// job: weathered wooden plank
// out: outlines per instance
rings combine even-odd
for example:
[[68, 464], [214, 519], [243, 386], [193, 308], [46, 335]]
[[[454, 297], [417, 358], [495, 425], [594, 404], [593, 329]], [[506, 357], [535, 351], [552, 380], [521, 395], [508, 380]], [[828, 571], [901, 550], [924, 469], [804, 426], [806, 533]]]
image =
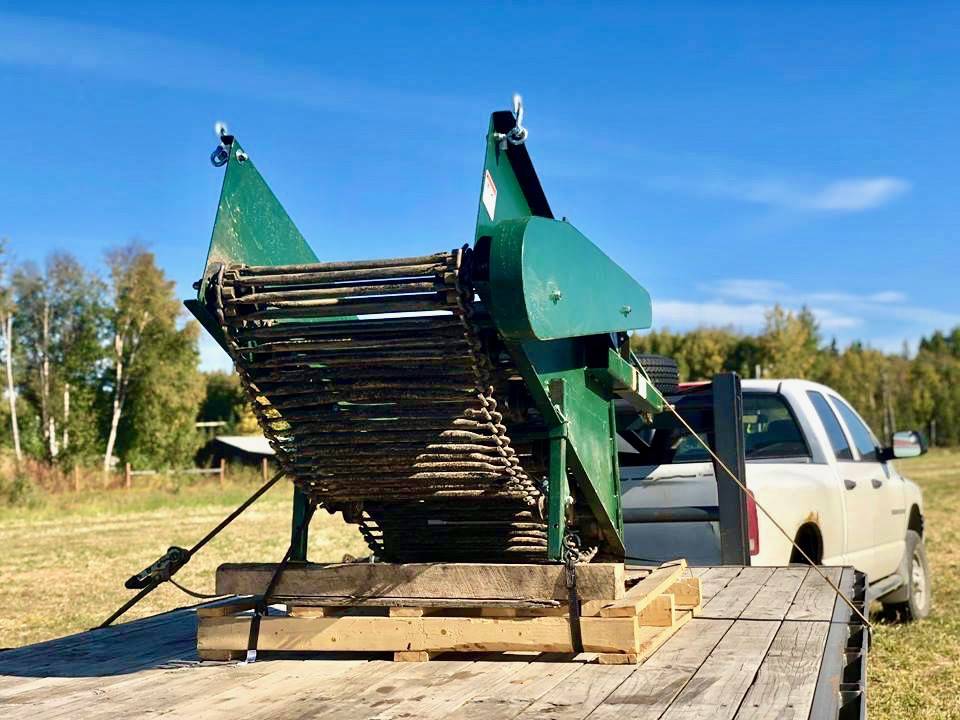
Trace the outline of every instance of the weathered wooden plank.
[[759, 621], [737, 620], [720, 641], [662, 716], [664, 720], [731, 720], [737, 711], [780, 625], [777, 621]]
[[631, 585], [649, 575], [652, 571], [656, 569], [656, 566], [651, 567], [645, 566], [635, 566], [625, 565], [625, 581], [627, 585]]
[[780, 567], [775, 569], [772, 575], [760, 589], [740, 615], [740, 619], [769, 620], [783, 620], [790, 608], [799, 589], [809, 570], [805, 567]]
[[518, 663], [496, 659], [492, 660], [478, 660], [462, 670], [452, 674], [443, 682], [435, 686], [428, 692], [414, 692], [407, 697], [394, 699], [388, 707], [383, 707], [380, 698], [369, 698], [360, 713], [355, 706], [351, 713], [336, 715], [347, 720], [354, 720], [358, 717], [374, 717], [378, 720], [388, 720], [392, 718], [415, 718], [419, 720], [435, 720], [446, 716], [458, 710], [468, 699], [481, 692], [484, 687], [516, 674], [516, 664], [524, 665], [528, 663], [522, 662]]
[[276, 596], [279, 602], [301, 608], [311, 607], [382, 608], [405, 607], [448, 608], [454, 609], [469, 608], [491, 608], [546, 609], [561, 607], [561, 601], [552, 599], [485, 599], [439, 598], [377, 597], [360, 598], [352, 596]]
[[[24, 667], [30, 667], [34, 676], [41, 674], [49, 665], [55, 668], [63, 666], [66, 672], [73, 663], [70, 654], [80, 654], [86, 657], [115, 655], [118, 647], [124, 648], [124, 643], [117, 644], [118, 639], [128, 637], [160, 636], [166, 639], [173, 635], [186, 637], [194, 632], [194, 614], [189, 610], [179, 610], [92, 631], [86, 631], [72, 635], [5, 651], [0, 656], [0, 673], [18, 674]], [[109, 654], [104, 652], [104, 648], [110, 648]]]
[[555, 689], [581, 667], [581, 663], [569, 661], [569, 656], [560, 662], [552, 661], [553, 656], [545, 655], [525, 663], [514, 663], [515, 672], [485, 685], [446, 717], [458, 720], [508, 720], [522, 715], [524, 709]]
[[560, 685], [556, 687], [520, 713], [519, 717], [525, 720], [578, 720], [589, 715], [636, 669], [631, 665], [592, 665], [588, 664], [581, 666]]
[[326, 701], [318, 702], [311, 699], [304, 703], [289, 702], [274, 706], [274, 718], [296, 716], [304, 718], [331, 720], [355, 720], [359, 718], [390, 717], [394, 708], [403, 703], [420, 697], [428, 699], [444, 692], [444, 688], [462, 678], [471, 678], [475, 675], [471, 670], [477, 663], [473, 660], [441, 660], [425, 663], [393, 663], [401, 670], [389, 674], [385, 680], [369, 686], [358, 692], [347, 695], [338, 692]]
[[702, 584], [702, 590], [703, 604], [707, 603], [734, 578], [740, 573], [741, 566], [721, 566], [708, 568], [700, 576]]
[[766, 567], [743, 567], [737, 576], [731, 579], [710, 601], [705, 603], [699, 616], [707, 618], [723, 618], [736, 619], [754, 598], [767, 581], [773, 575], [774, 568]]
[[259, 598], [254, 596], [244, 596], [242, 597], [233, 597], [224, 599], [198, 607], [196, 613], [198, 617], [218, 617], [251, 610], [256, 607]]
[[736, 716], [737, 720], [806, 720], [809, 716], [820, 665], [823, 656], [829, 623], [802, 621], [784, 621], [781, 626], [766, 656], [760, 666], [756, 679], [744, 699], [739, 712]]
[[[620, 599], [604, 598], [582, 602], [581, 613], [586, 616], [600, 615], [604, 617], [627, 617], [637, 615], [660, 595], [681, 578], [686, 568], [686, 561], [680, 560], [674, 563], [660, 567], [642, 579], [625, 593]], [[580, 592], [578, 569], [577, 587]]]
[[[312, 678], [309, 673], [312, 660], [302, 660], [303, 676], [291, 677], [278, 683], [269, 678], [249, 683], [241, 690], [232, 693], [225, 687], [222, 695], [207, 709], [199, 697], [175, 706], [173, 717], [195, 720], [219, 720], [226, 717], [266, 718], [321, 717], [324, 712], [331, 712], [357, 696], [366, 693], [378, 694], [380, 690], [392, 688], [392, 678], [412, 666], [405, 663], [396, 663], [386, 660], [373, 660], [353, 667], [328, 681]], [[301, 714], [301, 707], [311, 707], [311, 714]]]
[[644, 661], [653, 654], [682, 627], [693, 618], [692, 610], [677, 614], [674, 618], [671, 625], [666, 627], [654, 626], [641, 626], [637, 632], [637, 638], [634, 651], [626, 653], [600, 653], [597, 659], [600, 664], [630, 664], [635, 665]]
[[79, 693], [71, 693], [44, 703], [36, 709], [34, 717], [42, 717], [51, 720], [67, 720], [78, 717], [93, 720], [130, 716], [142, 716], [151, 710], [158, 712], [165, 709], [178, 698], [189, 697], [203, 697], [226, 686], [235, 687], [246, 680], [270, 673], [270, 667], [222, 665], [217, 666], [197, 666], [166, 670], [160, 675], [140, 672], [126, 676], [121, 682], [107, 683], [97, 689], [89, 688]]
[[278, 660], [260, 661], [256, 662], [267, 667], [278, 666], [278, 670], [249, 681], [222, 686], [218, 692], [174, 698], [170, 710], [171, 717], [195, 720], [217, 720], [230, 717], [248, 717], [258, 714], [275, 713], [274, 717], [290, 717], [283, 709], [289, 706], [290, 698], [299, 691], [310, 689], [321, 695], [346, 692], [346, 688], [353, 688], [354, 694], [379, 682], [384, 682], [404, 666], [385, 661], [311, 659], [306, 661]]
[[[786, 616], [787, 620], [818, 620], [829, 621], [832, 617], [836, 597], [836, 593], [824, 579], [814, 570], [810, 570], [803, 582]], [[838, 567], [821, 567], [820, 570], [835, 584], [839, 582], [842, 568]]]
[[677, 581], [667, 589], [667, 593], [672, 594], [675, 599], [675, 603], [678, 609], [699, 609], [703, 602], [702, 593], [702, 583], [699, 577], [688, 577]]
[[[398, 564], [373, 563], [291, 565], [282, 575], [275, 591], [276, 597], [368, 597], [514, 599], [544, 599], [567, 600], [567, 592], [563, 565], [547, 565], [438, 563]], [[585, 563], [577, 567], [578, 592], [583, 600], [621, 598], [624, 592], [624, 566], [620, 563]], [[216, 590], [218, 594], [256, 595], [263, 593], [275, 569], [275, 564], [224, 564], [217, 569]]]
[[[437, 616], [416, 618], [344, 616], [315, 618], [271, 616], [262, 618], [258, 645], [260, 649], [274, 651], [347, 651], [370, 652], [419, 651], [477, 651], [494, 652], [531, 650], [547, 652], [572, 652], [569, 621], [560, 617], [490, 618]], [[639, 626], [636, 618], [585, 618], [581, 619], [583, 645], [587, 652], [609, 652], [636, 651]], [[198, 629], [197, 644], [199, 650], [241, 650], [247, 647], [251, 618], [247, 616], [203, 619]]]
[[665, 711], [733, 624], [732, 620], [705, 620], [696, 618], [670, 638], [652, 657], [639, 667], [595, 709], [589, 720], [656, 720]]

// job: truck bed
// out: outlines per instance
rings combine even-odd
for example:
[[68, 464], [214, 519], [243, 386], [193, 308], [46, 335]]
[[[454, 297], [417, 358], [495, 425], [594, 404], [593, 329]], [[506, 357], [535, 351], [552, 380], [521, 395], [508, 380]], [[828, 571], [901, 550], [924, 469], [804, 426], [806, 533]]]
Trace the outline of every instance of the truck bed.
[[[590, 664], [588, 653], [574, 658], [543, 654], [449, 654], [425, 663], [399, 663], [374, 655], [324, 653], [309, 659], [266, 653], [254, 664], [202, 662], [196, 658], [196, 608], [185, 608], [101, 630], [96, 630], [0, 653], [0, 716], [7, 718], [169, 717], [174, 718], [315, 718], [354, 720], [362, 718], [650, 718], [819, 718], [864, 716], [866, 631], [852, 619], [850, 610], [813, 571], [802, 567], [777, 568], [724, 566], [689, 570], [703, 580], [703, 610], [640, 666]], [[826, 570], [854, 602], [863, 601], [863, 578], [850, 568], [830, 568]]]

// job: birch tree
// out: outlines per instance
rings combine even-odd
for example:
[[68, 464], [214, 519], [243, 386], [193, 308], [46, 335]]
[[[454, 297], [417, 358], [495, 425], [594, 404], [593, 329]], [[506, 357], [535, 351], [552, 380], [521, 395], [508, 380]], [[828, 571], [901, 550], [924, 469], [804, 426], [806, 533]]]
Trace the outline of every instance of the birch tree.
[[77, 461], [86, 462], [99, 432], [99, 417], [96, 404], [101, 378], [103, 349], [103, 283], [68, 253], [53, 253], [47, 259], [42, 273], [32, 265], [22, 265], [14, 275], [17, 309], [13, 328], [19, 340], [19, 358], [22, 363], [24, 380], [21, 384], [25, 401], [36, 410], [42, 457], [69, 465]]
[[112, 355], [106, 381], [110, 394], [110, 411], [102, 468], [108, 470], [115, 454], [130, 461], [158, 465], [184, 464], [191, 462], [201, 438], [195, 427], [196, 416], [203, 397], [203, 381], [198, 370], [198, 328], [195, 322], [185, 322], [174, 285], [157, 265], [153, 254], [136, 244], [131, 244], [108, 253], [113, 303], [109, 314], [112, 340]]
[[9, 405], [12, 440], [16, 459], [18, 464], [22, 461], [22, 457], [17, 409], [17, 396], [13, 370], [14, 342], [13, 317], [15, 310], [15, 300], [12, 287], [9, 283], [9, 261], [7, 251], [7, 243], [6, 239], [0, 239], [0, 342], [2, 342], [6, 375], [6, 389]]

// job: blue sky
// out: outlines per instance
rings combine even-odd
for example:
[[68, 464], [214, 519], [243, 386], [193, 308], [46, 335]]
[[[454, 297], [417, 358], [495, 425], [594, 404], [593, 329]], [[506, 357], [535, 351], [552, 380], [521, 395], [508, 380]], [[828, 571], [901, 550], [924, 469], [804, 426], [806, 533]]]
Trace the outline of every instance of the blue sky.
[[[654, 326], [684, 329], [703, 324], [758, 329], [766, 306], [811, 306], [827, 335], [893, 350], [931, 331], [960, 323], [957, 293], [960, 149], [960, 10], [921, 3], [491, 4], [245, 3], [1, 3], [0, 9], [0, 230], [19, 259], [40, 261], [53, 250], [66, 250], [99, 267], [106, 249], [136, 237], [149, 245], [186, 298], [203, 264], [222, 174], [209, 165], [215, 120], [227, 121], [322, 259], [340, 259], [414, 254], [452, 248], [472, 238], [488, 113], [508, 106], [514, 90], [524, 94], [530, 150], [551, 204], [645, 285], [654, 297]], [[202, 345], [204, 367], [228, 367], [226, 357], [207, 341]]]

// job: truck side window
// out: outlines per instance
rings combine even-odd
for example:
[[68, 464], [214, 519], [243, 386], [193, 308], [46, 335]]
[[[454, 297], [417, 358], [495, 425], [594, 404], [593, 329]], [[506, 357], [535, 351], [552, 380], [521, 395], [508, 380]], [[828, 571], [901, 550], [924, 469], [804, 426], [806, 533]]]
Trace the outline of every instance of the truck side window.
[[872, 433], [851, 408], [840, 398], [833, 396], [833, 400], [850, 432], [860, 455], [860, 460], [874, 462], [878, 461], [877, 444]]
[[[743, 418], [746, 460], [809, 458], [810, 452], [802, 432], [785, 401], [781, 396], [771, 393], [744, 392], [743, 397]], [[702, 462], [710, 461], [709, 455], [694, 437], [667, 412], [654, 417], [653, 425], [636, 429], [630, 465], [657, 465]], [[699, 435], [712, 445], [713, 433], [710, 413], [685, 407], [685, 399], [678, 400], [678, 410]]]
[[837, 460], [853, 460], [853, 456], [846, 437], [836, 416], [823, 395], [814, 391], [807, 391], [808, 396], [812, 403], [827, 433], [832, 448]]
[[784, 399], [777, 393], [743, 393], [743, 418], [746, 459], [809, 457], [810, 455], [804, 436]]

